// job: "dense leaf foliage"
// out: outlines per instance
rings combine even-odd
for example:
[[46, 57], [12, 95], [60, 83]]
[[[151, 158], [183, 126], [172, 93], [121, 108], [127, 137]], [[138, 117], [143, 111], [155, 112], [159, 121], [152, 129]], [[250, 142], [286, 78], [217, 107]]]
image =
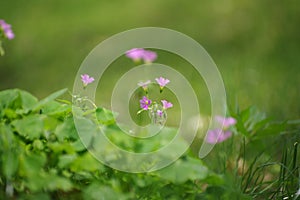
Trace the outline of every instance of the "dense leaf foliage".
[[[73, 120], [72, 105], [69, 101], [55, 101], [59, 96], [66, 92], [66, 88], [54, 93], [40, 101], [29, 93], [18, 89], [0, 91], [0, 199], [76, 199], [94, 200], [105, 199], [251, 199], [251, 197], [281, 197], [295, 194], [299, 177], [299, 158], [297, 161], [297, 141], [299, 144], [299, 122], [291, 124], [287, 122], [279, 123], [271, 123], [262, 115], [253, 108], [233, 114], [238, 120], [234, 137], [220, 145], [213, 152], [209, 159], [200, 160], [192, 150], [187, 151], [184, 155], [171, 165], [161, 170], [149, 173], [141, 173], [133, 174], [117, 171], [100, 163], [87, 149], [91, 146], [97, 147], [98, 142], [94, 140], [97, 127], [95, 123], [100, 124], [107, 137], [119, 146], [129, 151], [138, 152], [145, 152], [154, 151], [162, 146], [176, 134], [173, 128], [167, 128], [165, 133], [156, 140], [147, 140], [147, 142], [128, 141], [115, 124], [115, 113], [102, 107], [86, 111], [80, 111], [84, 115], [95, 114], [96, 118], [83, 118], [78, 121], [88, 134], [80, 138]], [[273, 154], [265, 150], [270, 146], [262, 144], [262, 138], [269, 138], [279, 134], [283, 134], [279, 139], [290, 137], [290, 142], [286, 141], [280, 149], [285, 149], [281, 160], [280, 152], [275, 159], [278, 163], [270, 162]], [[255, 149], [259, 146], [256, 154], [252, 152], [249, 156], [243, 149], [247, 148]], [[178, 149], [187, 145], [183, 139], [177, 145]], [[221, 164], [217, 163], [222, 159], [226, 160]], [[265, 153], [259, 153], [261, 149]], [[269, 173], [263, 173], [268, 169]], [[106, 156], [110, 156], [108, 151]]]

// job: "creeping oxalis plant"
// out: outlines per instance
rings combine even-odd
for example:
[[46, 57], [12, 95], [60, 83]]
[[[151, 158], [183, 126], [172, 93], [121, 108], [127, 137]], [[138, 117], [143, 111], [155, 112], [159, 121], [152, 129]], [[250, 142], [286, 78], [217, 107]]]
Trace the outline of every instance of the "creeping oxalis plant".
[[[141, 110], [140, 110], [136, 113], [139, 114], [144, 111], [147, 111], [151, 120], [152, 124], [163, 125], [167, 119], [167, 115], [166, 110], [174, 106], [173, 105], [173, 104], [164, 99], [163, 99], [159, 101], [154, 101], [149, 98], [149, 84], [153, 84], [151, 80], [147, 80], [143, 82], [142, 81], [138, 83], [138, 86], [142, 87], [143, 90], [145, 94], [144, 95], [140, 101], [139, 100]], [[135, 48], [128, 50], [126, 53], [126, 57], [130, 58], [131, 59], [136, 63], [142, 61], [147, 64], [154, 62], [157, 58], [157, 54], [155, 52], [141, 48]], [[162, 77], [160, 77], [155, 79], [156, 83], [158, 84], [160, 89], [161, 94], [164, 88], [164, 87], [171, 81], [166, 78]]]
[[6, 21], [2, 19], [0, 19], [0, 56], [3, 56], [5, 52], [2, 46], [2, 41], [3, 39], [7, 39], [12, 40], [15, 36], [13, 32], [10, 24], [6, 23]]
[[[126, 163], [134, 164], [133, 160], [124, 160], [119, 155], [115, 156], [115, 150], [103, 144], [103, 137], [98, 137], [103, 134], [115, 145], [130, 152], [143, 154], [156, 151], [162, 148], [176, 136], [177, 128], [164, 127], [163, 134], [158, 134], [146, 140], [135, 138], [128, 140], [128, 136], [123, 133], [116, 122], [114, 113], [108, 109], [97, 106], [84, 94], [73, 94], [73, 103], [67, 100], [57, 99], [67, 91], [67, 89], [60, 90], [39, 101], [36, 97], [25, 91], [14, 89], [0, 91], [0, 199], [25, 200], [33, 199], [52, 200], [78, 200], [119, 199], [126, 200], [171, 199], [178, 200], [185, 199], [189, 200], [200, 199], [209, 200], [220, 199], [224, 200], [239, 199], [243, 200], [258, 199], [299, 199], [300, 193], [300, 166], [299, 162], [300, 120], [277, 122], [272, 121], [254, 107], [243, 110], [237, 109], [231, 109], [227, 117], [217, 116], [213, 118], [218, 128], [210, 130], [199, 130], [199, 134], [193, 145], [179, 158], [172, 164], [162, 169], [146, 173], [127, 173], [105, 165], [95, 158], [93, 152], [100, 152], [109, 162]], [[143, 92], [138, 102], [140, 109], [138, 113], [147, 112], [153, 124], [164, 125], [168, 110], [174, 105], [165, 98], [154, 98], [152, 94], [156, 92], [163, 95], [166, 91], [166, 86], [173, 83], [165, 77], [157, 77], [154, 81], [148, 80], [138, 83]], [[126, 56], [137, 62], [144, 61], [147, 65], [157, 58], [157, 53], [147, 50], [137, 48], [126, 52]], [[198, 146], [203, 142], [217, 145], [208, 157], [202, 160], [197, 157]], [[84, 73], [79, 76], [84, 92], [96, 80], [91, 74]], [[184, 139], [177, 141], [174, 151], [178, 149], [185, 149], [186, 143]], [[74, 118], [81, 126], [83, 134], [79, 135]], [[9, 29], [6, 29], [6, 37], [11, 37]], [[145, 162], [140, 164], [145, 166], [153, 164]]]
[[[86, 104], [90, 104], [95, 108], [97, 108], [96, 104], [87, 97], [80, 94], [72, 94], [73, 100], [74, 105], [79, 107], [83, 110], [87, 110], [88, 109], [88, 105]], [[81, 76], [81, 80], [83, 85], [83, 89], [87, 89], [85, 88], [90, 84], [94, 82], [94, 78], [87, 74], [82, 74]]]
[[[139, 102], [140, 102], [140, 106], [141, 110], [139, 110], [137, 114], [139, 114], [144, 111], [148, 111], [150, 116], [152, 124], [160, 124], [160, 125], [164, 124], [167, 118], [167, 115], [166, 110], [173, 107], [173, 104], [164, 99], [159, 102], [153, 101], [148, 97], [149, 93], [148, 86], [151, 82], [152, 81], [148, 80], [145, 82], [141, 82], [137, 84], [142, 87], [145, 93], [145, 94]], [[162, 92], [165, 86], [170, 82], [169, 80], [162, 77], [155, 79], [158, 84], [159, 84], [160, 88], [160, 92]]]

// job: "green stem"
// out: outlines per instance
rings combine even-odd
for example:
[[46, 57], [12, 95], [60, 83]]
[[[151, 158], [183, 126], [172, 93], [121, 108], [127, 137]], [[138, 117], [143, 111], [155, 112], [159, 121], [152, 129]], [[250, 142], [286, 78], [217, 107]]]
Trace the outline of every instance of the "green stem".
[[0, 39], [0, 56], [2, 56], [6, 53], [5, 52], [2, 46], [2, 41]]

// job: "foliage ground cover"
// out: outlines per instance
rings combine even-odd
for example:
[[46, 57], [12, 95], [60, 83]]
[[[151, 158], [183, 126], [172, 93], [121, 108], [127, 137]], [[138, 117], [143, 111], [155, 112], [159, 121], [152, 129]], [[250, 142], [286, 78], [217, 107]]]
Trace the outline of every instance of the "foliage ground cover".
[[[36, 97], [23, 90], [12, 89], [0, 92], [0, 149], [1, 153], [0, 162], [0, 194], [2, 199], [150, 199], [281, 199], [285, 197], [296, 200], [296, 194], [299, 188], [299, 121], [293, 121], [275, 122], [271, 121], [253, 107], [240, 111], [236, 108], [231, 110], [231, 115], [237, 120], [233, 136], [216, 146], [211, 155], [201, 161], [197, 156], [197, 147], [201, 140], [201, 132], [199, 138], [183, 156], [171, 165], [161, 170], [149, 173], [140, 173], [132, 174], [118, 171], [104, 165], [94, 158], [80, 140], [75, 127], [72, 112], [72, 104], [65, 100], [58, 99], [67, 89], [61, 90], [39, 101]], [[127, 140], [116, 126], [113, 113], [107, 109], [99, 107], [88, 111], [95, 114], [96, 118], [90, 119], [85, 117], [85, 123], [98, 123], [107, 130], [105, 134], [114, 142], [125, 149], [139, 152], [155, 150], [173, 134], [172, 127], [158, 140], [149, 141], [148, 144]], [[92, 140], [92, 136], [88, 135], [82, 140]], [[183, 139], [180, 145], [186, 145]]]

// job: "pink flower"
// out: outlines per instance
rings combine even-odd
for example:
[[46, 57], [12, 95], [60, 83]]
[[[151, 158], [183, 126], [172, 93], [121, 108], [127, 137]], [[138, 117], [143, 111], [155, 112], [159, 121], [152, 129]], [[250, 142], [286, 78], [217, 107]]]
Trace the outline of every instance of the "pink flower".
[[84, 85], [85, 88], [86, 86], [94, 81], [94, 78], [89, 76], [88, 74], [83, 74], [82, 76], [81, 74], [81, 79]]
[[148, 86], [151, 82], [152, 81], [148, 80], [144, 82], [139, 82], [138, 85], [142, 87], [145, 91], [147, 90]]
[[160, 117], [162, 117], [164, 112], [161, 110], [157, 110], [157, 115]]
[[144, 110], [148, 110], [150, 105], [151, 105], [152, 101], [145, 96], [144, 95], [140, 101], [140, 107]]
[[158, 84], [159, 84], [161, 88], [166, 87], [164, 86], [170, 82], [171, 81], [162, 77], [159, 78], [157, 78], [155, 79]]
[[209, 130], [206, 137], [206, 142], [209, 143], [213, 144], [222, 142], [224, 141], [230, 137], [231, 137], [232, 133], [231, 131], [224, 131], [220, 129], [216, 129], [212, 130]]
[[163, 105], [163, 109], [165, 110], [174, 106], [173, 105], [172, 103], [165, 100], [161, 100], [161, 101]]
[[221, 116], [216, 116], [215, 118], [218, 123], [224, 127], [224, 129], [226, 129], [231, 126], [236, 124], [236, 119], [235, 119], [231, 117], [226, 118]]
[[231, 117], [226, 118], [221, 116], [216, 116], [215, 119], [222, 127], [222, 129], [218, 129], [210, 130], [207, 132], [206, 142], [209, 143], [213, 144], [222, 142], [226, 140], [230, 137], [232, 136], [232, 132], [230, 130], [226, 130], [231, 126], [232, 126], [236, 124], [236, 119], [235, 119]]
[[126, 51], [126, 55], [127, 57], [133, 59], [131, 60], [137, 61], [141, 60], [143, 58], [144, 50], [145, 49], [139, 48], [133, 48], [133, 49]]
[[11, 25], [6, 23], [5, 21], [1, 19], [0, 22], [0, 27], [3, 31], [5, 36], [9, 39], [10, 39], [10, 40], [14, 38], [15, 36], [11, 28]]
[[156, 61], [157, 55], [155, 52], [147, 50], [144, 50], [144, 52], [142, 56], [143, 59], [145, 63], [152, 63], [155, 59]]
[[155, 52], [148, 50], [146, 50], [142, 48], [133, 48], [133, 49], [126, 51], [126, 56], [136, 62], [142, 60], [146, 63], [150, 63], [157, 59], [157, 54]]

